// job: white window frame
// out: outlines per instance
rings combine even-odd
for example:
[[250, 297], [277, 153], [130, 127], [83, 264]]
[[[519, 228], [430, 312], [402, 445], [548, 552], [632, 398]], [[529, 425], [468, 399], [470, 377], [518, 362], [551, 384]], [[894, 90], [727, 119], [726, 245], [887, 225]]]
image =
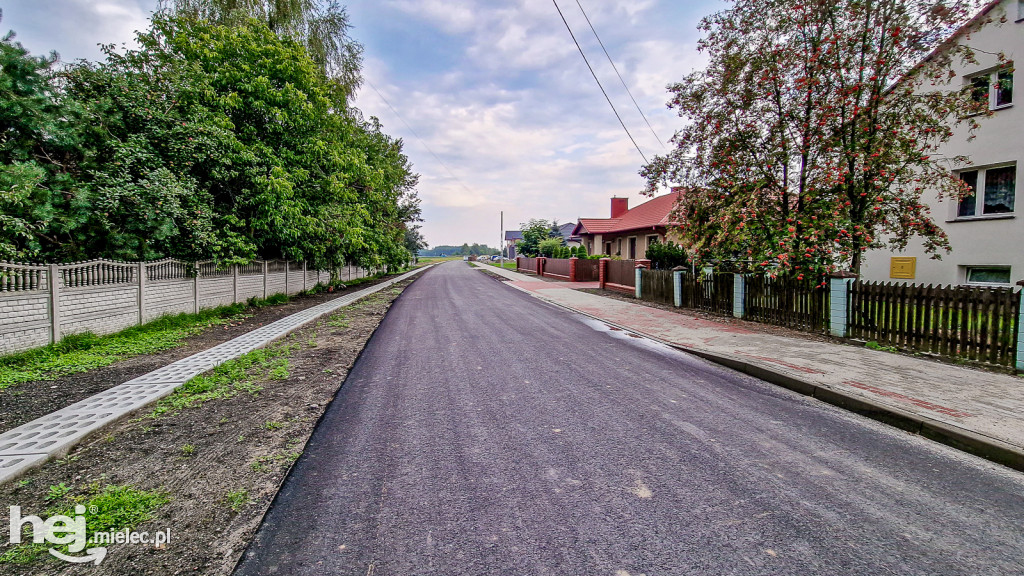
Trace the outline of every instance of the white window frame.
[[[949, 221], [962, 221], [1010, 218], [1015, 217], [1017, 210], [1016, 194], [1017, 190], [1016, 182], [1017, 162], [1005, 162], [996, 164], [963, 168], [956, 171], [956, 176], [969, 172], [977, 172], [978, 176], [975, 194], [975, 214], [960, 216], [959, 211], [960, 201], [953, 202], [952, 211]], [[1014, 208], [1011, 212], [987, 214], [984, 213], [985, 178], [989, 170], [1004, 168], [1013, 167], [1015, 176], [1014, 185]]]
[[[973, 286], [1002, 287], [1013, 286], [1012, 266], [1006, 265], [980, 265], [966, 265], [962, 266], [963, 270], [963, 284]], [[994, 282], [970, 282], [970, 274], [972, 269], [994, 269], [1007, 270], [1009, 278], [1008, 282], [1004, 283]]]
[[988, 108], [991, 110], [1001, 110], [1013, 107], [1013, 88], [1011, 83], [1011, 102], [1003, 104], [997, 104], [998, 91], [992, 87], [997, 83], [1000, 72], [1011, 72], [1011, 79], [1013, 69], [1012, 62], [1005, 65], [981, 72], [969, 75], [964, 78], [965, 85], [969, 87], [973, 87], [973, 83], [976, 78], [984, 77], [988, 77]]

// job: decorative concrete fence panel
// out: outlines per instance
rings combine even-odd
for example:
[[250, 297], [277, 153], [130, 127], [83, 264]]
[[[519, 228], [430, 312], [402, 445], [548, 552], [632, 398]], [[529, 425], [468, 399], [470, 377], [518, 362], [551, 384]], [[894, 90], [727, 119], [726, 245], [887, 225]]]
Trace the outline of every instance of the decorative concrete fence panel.
[[[222, 268], [211, 262], [190, 263], [168, 259], [147, 263], [132, 263], [103, 260], [55, 265], [43, 265], [0, 262], [0, 355], [46, 345], [68, 334], [83, 332], [107, 334], [170, 314], [187, 313], [281, 293], [293, 295], [330, 281], [332, 272], [310, 269], [301, 262], [262, 261]], [[367, 276], [365, 269], [346, 265], [335, 272], [341, 281]]]

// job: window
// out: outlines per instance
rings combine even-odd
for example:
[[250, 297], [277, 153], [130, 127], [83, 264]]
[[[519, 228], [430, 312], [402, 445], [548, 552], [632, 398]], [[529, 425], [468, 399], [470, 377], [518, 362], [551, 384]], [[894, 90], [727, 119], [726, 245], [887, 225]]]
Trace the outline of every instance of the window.
[[995, 106], [1000, 107], [1012, 104], [1012, 72], [1006, 71], [998, 73], [995, 94]]
[[972, 99], [976, 102], [983, 105], [987, 103], [989, 108], [996, 109], [1011, 106], [1013, 99], [1012, 95], [1013, 89], [1013, 72], [1004, 68], [1003, 70], [994, 70], [966, 78], [966, 83], [969, 85]]
[[[1016, 165], [961, 171], [958, 176], [971, 188], [972, 193], [960, 200], [957, 209], [957, 218], [969, 218], [990, 215], [1013, 214], [1015, 205], [1015, 191]], [[981, 198], [977, 197], [979, 190], [983, 191]]]
[[992, 284], [1007, 285], [1011, 283], [1011, 268], [1008, 266], [966, 266], [966, 282], [969, 284], [983, 284], [988, 285]]

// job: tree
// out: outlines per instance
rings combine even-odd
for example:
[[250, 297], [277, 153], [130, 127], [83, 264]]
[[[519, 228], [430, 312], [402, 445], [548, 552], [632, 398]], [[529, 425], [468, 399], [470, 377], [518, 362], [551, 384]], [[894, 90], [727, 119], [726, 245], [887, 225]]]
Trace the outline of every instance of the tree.
[[971, 2], [920, 0], [818, 0], [796, 3], [786, 0], [737, 0], [731, 8], [702, 20], [701, 28], [707, 33], [699, 47], [709, 55], [709, 66], [672, 85], [670, 106], [689, 122], [674, 136], [675, 150], [643, 167], [650, 194], [663, 184], [681, 184], [685, 192], [675, 215], [682, 244], [698, 262], [716, 261], [737, 269], [767, 268], [779, 273], [817, 277], [843, 266], [859, 270], [863, 251], [884, 244], [900, 249], [918, 236], [931, 254], [949, 248], [945, 235], [932, 219], [921, 197], [924, 189], [935, 189], [940, 196], [961, 197], [970, 190], [949, 171], [964, 158], [938, 158], [933, 152], [952, 137], [954, 125], [977, 128], [976, 113], [987, 112], [957, 83], [951, 87], [950, 65], [955, 59], [972, 60], [970, 49], [954, 46], [924, 58], [971, 15]]
[[672, 243], [668, 243], [654, 242], [647, 247], [645, 257], [651, 261], [651, 264], [654, 269], [669, 270], [677, 266], [684, 266], [689, 265], [689, 260], [685, 251], [679, 246]]
[[542, 241], [550, 238], [551, 231], [553, 224], [547, 220], [537, 219], [531, 219], [526, 223], [519, 224], [522, 231], [522, 239], [517, 244], [517, 249], [518, 253], [524, 256], [531, 257], [537, 256], [540, 252], [539, 246]]
[[555, 253], [562, 248], [560, 239], [552, 238], [548, 238], [540, 242], [538, 246], [540, 255], [546, 257], [558, 257]]
[[360, 77], [362, 47], [348, 36], [350, 25], [346, 9], [333, 0], [159, 0], [159, 7], [164, 11], [227, 26], [246, 26], [252, 18], [260, 21], [276, 34], [296, 40], [304, 46], [310, 56], [328, 75], [337, 80], [347, 98], [351, 96], [362, 82]]
[[150, 30], [138, 34], [140, 49], [121, 53], [108, 46], [106, 63], [79, 62], [57, 73], [51, 70], [53, 59], [34, 59], [8, 40], [0, 44], [0, 57], [6, 58], [0, 77], [0, 180], [1, 185], [0, 258], [31, 257], [47, 260], [79, 260], [100, 257], [128, 260], [161, 258], [214, 259], [223, 263], [285, 257], [326, 270], [350, 262], [367, 267], [399, 266], [408, 261], [421, 211], [414, 189], [418, 179], [402, 149], [402, 141], [386, 135], [375, 117], [366, 121], [296, 41], [280, 37], [258, 21], [227, 27], [186, 18], [157, 15]]

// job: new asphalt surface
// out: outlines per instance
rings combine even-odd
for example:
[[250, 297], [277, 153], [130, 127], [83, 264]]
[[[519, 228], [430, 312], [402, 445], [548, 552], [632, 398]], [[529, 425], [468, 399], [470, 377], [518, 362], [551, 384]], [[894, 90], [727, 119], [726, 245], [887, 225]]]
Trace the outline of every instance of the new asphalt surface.
[[442, 575], [510, 575], [835, 574], [1024, 575], [1024, 475], [642, 339], [541, 302], [457, 261], [427, 270], [394, 304], [333, 401], [267, 515], [235, 574]]

